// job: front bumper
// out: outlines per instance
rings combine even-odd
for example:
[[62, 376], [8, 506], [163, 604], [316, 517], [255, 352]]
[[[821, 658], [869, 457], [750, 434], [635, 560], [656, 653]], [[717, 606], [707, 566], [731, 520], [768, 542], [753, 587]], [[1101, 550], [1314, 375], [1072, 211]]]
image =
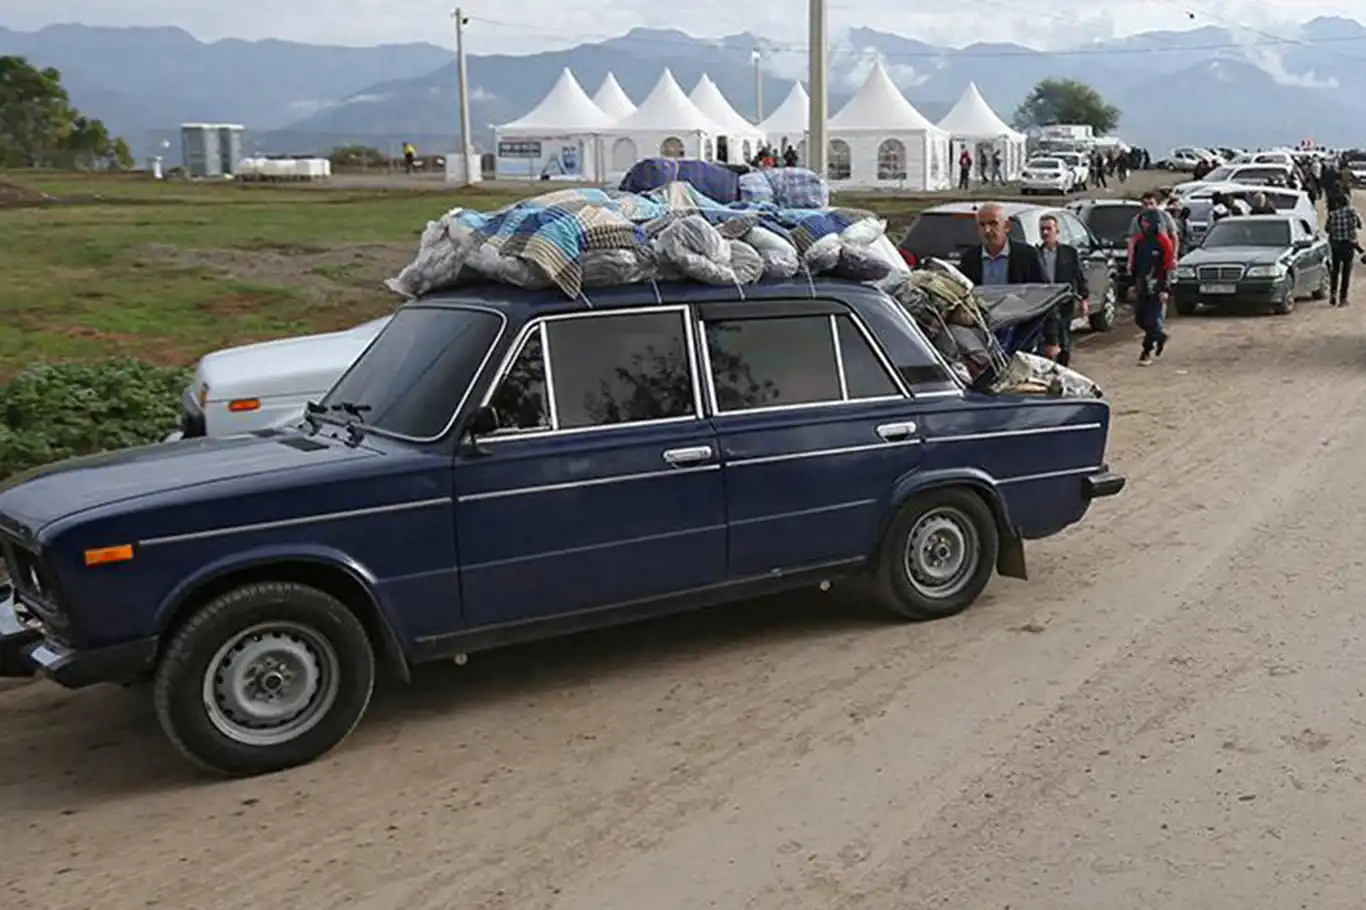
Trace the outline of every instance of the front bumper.
[[1178, 301], [1218, 305], [1253, 306], [1267, 306], [1282, 300], [1291, 292], [1290, 283], [1285, 279], [1243, 279], [1231, 285], [1235, 288], [1234, 293], [1201, 293], [1201, 285], [1216, 284], [1221, 282], [1202, 282], [1196, 279], [1181, 279], [1172, 286], [1173, 297]]
[[1083, 495], [1089, 501], [1116, 495], [1122, 491], [1126, 485], [1127, 479], [1122, 475], [1110, 471], [1107, 466], [1103, 466], [1100, 472], [1083, 477]]
[[20, 678], [42, 675], [67, 688], [76, 689], [99, 683], [130, 683], [143, 677], [153, 668], [159, 639], [152, 637], [95, 649], [76, 650], [45, 637], [41, 627], [27, 616], [15, 599], [12, 586], [0, 582], [0, 678]]

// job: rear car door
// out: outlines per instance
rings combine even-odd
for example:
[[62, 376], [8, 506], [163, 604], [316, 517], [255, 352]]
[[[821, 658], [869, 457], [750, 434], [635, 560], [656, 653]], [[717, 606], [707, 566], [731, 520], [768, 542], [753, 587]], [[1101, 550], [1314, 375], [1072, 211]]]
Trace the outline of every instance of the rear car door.
[[728, 573], [732, 579], [760, 577], [784, 570], [842, 564], [865, 559], [875, 535], [880, 509], [898, 479], [919, 466], [922, 437], [913, 400], [870, 331], [852, 310], [836, 300], [803, 300], [699, 305], [705, 388], [721, 450], [727, 507]]
[[726, 554], [725, 507], [716, 436], [702, 409], [691, 312], [683, 305], [556, 315], [533, 320], [514, 342], [484, 402], [498, 411], [501, 428], [466, 447], [456, 462], [457, 532], [464, 611], [469, 626], [481, 627], [653, 599], [717, 583], [724, 577]]
[[1291, 222], [1292, 226], [1292, 236], [1307, 243], [1306, 248], [1297, 251], [1297, 269], [1300, 274], [1302, 288], [1306, 293], [1318, 288], [1329, 268], [1330, 260], [1330, 248], [1328, 243], [1312, 225], [1310, 221], [1302, 218], [1292, 218]]

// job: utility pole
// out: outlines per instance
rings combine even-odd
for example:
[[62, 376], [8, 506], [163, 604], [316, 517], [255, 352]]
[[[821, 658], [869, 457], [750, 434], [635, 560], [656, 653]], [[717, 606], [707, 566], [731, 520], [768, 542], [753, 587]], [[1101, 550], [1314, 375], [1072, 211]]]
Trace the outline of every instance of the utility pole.
[[457, 60], [460, 120], [460, 156], [463, 185], [468, 188], [474, 184], [471, 162], [473, 158], [473, 148], [471, 138], [471, 119], [469, 99], [467, 70], [463, 38], [463, 30], [468, 21], [461, 8], [455, 8], [451, 14], [454, 22]]
[[826, 0], [809, 0], [809, 123], [806, 166], [822, 177], [827, 175], [828, 142], [826, 136], [826, 128], [828, 93], [827, 86], [827, 56], [826, 37], [828, 16]]
[[754, 68], [754, 86], [756, 110], [755, 124], [761, 123], [764, 118], [763, 92], [761, 63], [762, 59], [762, 50], [756, 47], [752, 52], [752, 60]]

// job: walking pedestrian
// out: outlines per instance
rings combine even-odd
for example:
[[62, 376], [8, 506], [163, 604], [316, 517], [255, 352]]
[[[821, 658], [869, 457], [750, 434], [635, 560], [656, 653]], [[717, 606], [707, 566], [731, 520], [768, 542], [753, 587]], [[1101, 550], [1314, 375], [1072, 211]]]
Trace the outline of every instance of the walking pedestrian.
[[1136, 292], [1135, 323], [1144, 330], [1139, 366], [1148, 366], [1164, 352], [1169, 336], [1165, 329], [1165, 311], [1169, 296], [1169, 277], [1175, 266], [1174, 246], [1169, 236], [1162, 232], [1162, 211], [1155, 209], [1144, 209], [1139, 216], [1139, 234], [1133, 244], [1133, 267], [1131, 272]]
[[1343, 307], [1348, 306], [1351, 274], [1357, 249], [1357, 235], [1362, 226], [1362, 220], [1351, 204], [1350, 198], [1335, 191], [1329, 196], [1328, 203], [1329, 208], [1326, 229], [1331, 249], [1330, 306]]

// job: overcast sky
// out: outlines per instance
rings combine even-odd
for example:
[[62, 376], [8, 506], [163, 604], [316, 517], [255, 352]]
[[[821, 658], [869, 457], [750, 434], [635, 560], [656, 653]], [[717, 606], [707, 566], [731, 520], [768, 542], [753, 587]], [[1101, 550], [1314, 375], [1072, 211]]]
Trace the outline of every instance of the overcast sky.
[[[863, 25], [928, 41], [959, 46], [976, 41], [1011, 40], [1041, 48], [1156, 29], [1240, 24], [1277, 37], [1293, 37], [1296, 24], [1319, 15], [1343, 15], [1366, 21], [1366, 0], [1200, 0], [1195, 7], [1172, 0], [958, 0], [950, 4], [899, 0], [828, 0], [832, 31]], [[451, 44], [450, 0], [341, 0], [283, 3], [271, 0], [48, 0], [41, 4], [12, 0], [0, 0], [0, 26], [31, 30], [47, 24], [74, 21], [94, 25], [176, 25], [207, 41], [225, 37], [276, 38], [317, 43], [362, 45], [412, 41]], [[703, 0], [677, 5], [645, 0], [463, 0], [468, 15], [475, 17], [468, 34], [471, 53], [531, 52], [598, 40], [641, 26], [676, 28], [698, 36], [717, 37], [747, 30], [771, 40], [796, 44], [806, 40], [806, 5], [799, 0]], [[944, 10], [937, 14], [915, 12], [928, 8]]]

